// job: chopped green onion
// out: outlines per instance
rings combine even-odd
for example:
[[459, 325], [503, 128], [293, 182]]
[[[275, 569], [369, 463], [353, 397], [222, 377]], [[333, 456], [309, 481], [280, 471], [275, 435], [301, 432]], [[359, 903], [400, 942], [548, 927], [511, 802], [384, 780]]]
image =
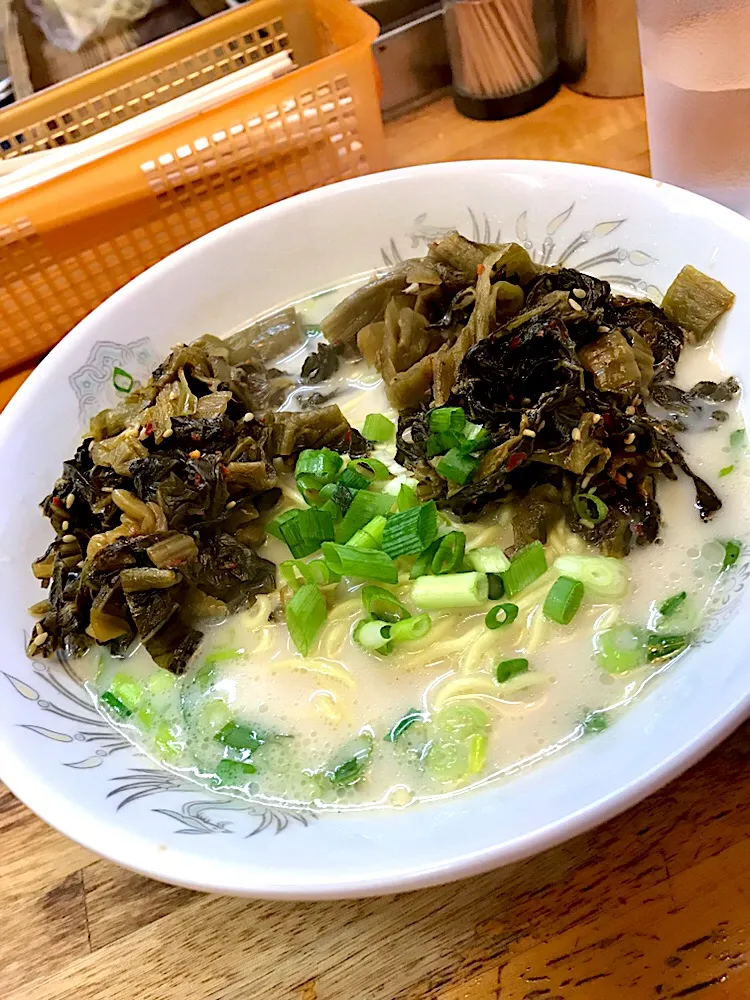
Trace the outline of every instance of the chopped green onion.
[[326, 771], [326, 776], [332, 784], [350, 786], [358, 782], [363, 776], [373, 754], [373, 742], [371, 737], [364, 734], [349, 744], [341, 754], [347, 757], [340, 763]]
[[456, 435], [449, 432], [431, 433], [425, 442], [425, 450], [427, 458], [431, 458], [439, 455], [443, 455], [451, 449], [459, 448], [462, 440]]
[[123, 702], [110, 691], [104, 691], [100, 697], [100, 701], [113, 711], [118, 715], [124, 718], [131, 716], [132, 712]]
[[210, 667], [217, 663], [230, 661], [241, 657], [245, 654], [245, 649], [235, 648], [218, 648], [207, 653], [204, 659], [205, 666]]
[[683, 591], [665, 600], [659, 607], [659, 613], [663, 616], [667, 617], [673, 615], [676, 610], [685, 602], [687, 595], [685, 591]]
[[313, 553], [319, 549], [322, 542], [334, 540], [334, 523], [330, 513], [319, 508], [308, 508], [296, 512], [296, 517], [284, 521], [281, 528], [283, 538], [295, 558], [300, 558]]
[[[176, 677], [165, 669], [160, 669], [147, 677], [145, 685], [146, 689], [146, 694], [150, 697], [159, 697], [169, 695], [177, 688], [179, 683]], [[206, 659], [206, 663], [209, 664], [211, 653]]]
[[166, 722], [162, 722], [153, 734], [153, 741], [155, 748], [162, 758], [166, 760], [176, 760], [185, 749], [185, 743], [179, 739], [179, 732], [175, 727], [171, 726]]
[[236, 750], [243, 750], [252, 753], [265, 743], [268, 737], [254, 726], [233, 722], [229, 722], [215, 734], [214, 740]]
[[436, 552], [440, 545], [440, 539], [436, 538], [418, 557], [410, 573], [410, 579], [414, 580], [420, 577], [431, 573], [432, 561]]
[[299, 491], [307, 504], [313, 506], [319, 506], [323, 501], [320, 491], [323, 485], [323, 481], [309, 474], [304, 474], [296, 477], [296, 484]]
[[398, 574], [394, 561], [383, 551], [366, 551], [331, 542], [325, 542], [322, 547], [324, 557], [330, 568], [339, 575], [355, 577], [367, 580], [371, 579], [394, 584], [398, 582]]
[[343, 470], [338, 477], [339, 484], [353, 490], [363, 490], [367, 488], [371, 480], [357, 471], [353, 462], [350, 462]]
[[594, 638], [594, 647], [597, 661], [602, 668], [613, 674], [623, 673], [643, 665], [647, 658], [647, 647], [645, 634], [638, 628], [623, 622], [596, 634]]
[[[286, 620], [290, 635], [296, 647], [303, 656], [307, 656], [313, 647], [316, 638], [327, 616], [327, 607], [325, 599], [316, 586], [311, 583], [306, 583], [293, 595], [286, 608]], [[327, 542], [323, 545], [330, 545], [334, 543]]]
[[440, 460], [435, 469], [443, 478], [464, 486], [472, 477], [479, 464], [479, 459], [470, 455], [466, 455], [456, 448], [451, 448]]
[[496, 666], [496, 678], [499, 683], [503, 683], [518, 675], [529, 671], [529, 661], [525, 658], [513, 658], [502, 661]]
[[330, 515], [335, 525], [341, 521], [342, 517], [341, 508], [332, 500], [328, 500], [319, 508]]
[[295, 478], [305, 475], [313, 476], [323, 484], [333, 482], [343, 466], [343, 457], [338, 453], [326, 447], [319, 449], [306, 449], [300, 452], [295, 467]]
[[741, 543], [737, 541], [727, 541], [723, 543], [725, 552], [721, 570], [723, 572], [735, 565], [739, 557], [741, 550]]
[[215, 683], [216, 677], [216, 669], [214, 663], [204, 663], [196, 672], [193, 679], [194, 681], [202, 691], [206, 691]]
[[627, 594], [629, 580], [627, 569], [621, 560], [613, 557], [564, 555], [557, 558], [553, 565], [560, 574], [580, 581], [590, 595], [612, 598], [622, 598]]
[[745, 446], [746, 442], [746, 433], [745, 429], [741, 428], [734, 431], [730, 434], [730, 447], [735, 448], [740, 448]]
[[488, 598], [491, 600], [499, 600], [504, 594], [505, 590], [502, 576], [494, 573], [487, 573], [488, 587]]
[[354, 641], [367, 650], [389, 652], [391, 647], [391, 631], [392, 625], [386, 622], [374, 620], [361, 620], [356, 626], [352, 635]]
[[386, 517], [377, 515], [363, 527], [356, 532], [347, 543], [349, 547], [364, 549], [377, 549], [381, 547], [384, 533], [387, 523]]
[[396, 428], [393, 422], [382, 414], [378, 413], [366, 415], [363, 427], [362, 433], [366, 440], [380, 443], [389, 441], [394, 437]]
[[607, 713], [602, 710], [588, 712], [582, 721], [582, 726], [585, 733], [597, 733], [606, 729], [608, 725]]
[[279, 514], [276, 518], [269, 522], [266, 528], [267, 533], [284, 542], [282, 531], [284, 524], [296, 518], [300, 512], [300, 508], [292, 508]]
[[323, 586], [336, 582], [339, 578], [322, 559], [317, 559], [308, 563], [298, 560], [288, 560], [281, 563], [279, 569], [282, 577], [292, 589], [296, 591], [305, 583], [311, 583]]
[[689, 637], [682, 635], [669, 635], [649, 634], [647, 641], [648, 649], [647, 658], [649, 662], [655, 662], [668, 659], [673, 657], [686, 649], [689, 644]]
[[338, 482], [326, 484], [321, 488], [320, 493], [321, 497], [336, 504], [340, 509], [341, 513], [345, 514], [351, 503], [356, 491]]
[[225, 785], [239, 787], [246, 785], [250, 776], [256, 773], [257, 769], [253, 764], [247, 761], [239, 761], [228, 759], [223, 759], [217, 764], [215, 773], [218, 780], [221, 785]]
[[127, 394], [132, 390], [134, 383], [134, 378], [130, 373], [119, 367], [114, 367], [112, 377], [112, 381], [114, 386], [117, 391]]
[[471, 774], [477, 774], [481, 772], [486, 761], [489, 740], [487, 736], [475, 734], [470, 737], [469, 744], [469, 751], [468, 772]]
[[467, 423], [464, 428], [463, 433], [463, 439], [458, 445], [461, 451], [471, 453], [489, 448], [493, 442], [491, 436], [482, 424]]
[[538, 541], [534, 541], [522, 548], [513, 558], [509, 567], [502, 575], [506, 596], [513, 597], [519, 593], [545, 573], [547, 569], [546, 557], [543, 545]]
[[397, 511], [403, 512], [419, 505], [419, 500], [416, 490], [410, 486], [404, 483], [400, 487], [397, 497]]
[[507, 571], [510, 567], [511, 563], [500, 546], [486, 546], [471, 550], [466, 553], [466, 562], [475, 570], [486, 573], [501, 574]]
[[134, 678], [128, 674], [119, 672], [114, 676], [109, 686], [110, 692], [132, 712], [137, 708], [143, 693], [142, 685]]
[[444, 432], [460, 433], [463, 429], [466, 423], [466, 418], [464, 410], [460, 407], [443, 407], [431, 410], [429, 417], [429, 427], [431, 431], [439, 433]]
[[589, 521], [594, 525], [601, 523], [606, 517], [608, 513], [608, 508], [598, 496], [592, 492], [574, 494], [573, 504], [577, 514], [581, 520]]
[[466, 573], [448, 574], [437, 577], [424, 575], [415, 580], [412, 589], [412, 599], [417, 606], [426, 610], [449, 609], [463, 607], [476, 607], [486, 603], [488, 587], [486, 574], [474, 572]]
[[336, 538], [339, 543], [346, 543], [357, 532], [377, 516], [385, 516], [390, 510], [393, 505], [394, 499], [391, 495], [360, 490], [354, 497], [342, 521], [336, 531]]
[[465, 534], [460, 531], [451, 531], [440, 539], [440, 543], [433, 557], [431, 567], [433, 575], [441, 575], [458, 571], [463, 563], [465, 547]]
[[459, 780], [465, 776], [468, 770], [469, 762], [469, 752], [467, 743], [461, 743], [449, 740], [433, 740], [428, 746], [423, 759], [424, 766], [430, 775], [440, 782], [453, 782]]
[[425, 720], [424, 713], [416, 709], [411, 709], [393, 725], [384, 738], [387, 741], [395, 743], [406, 730], [416, 722], [420, 722]]
[[429, 633], [432, 625], [432, 620], [428, 614], [422, 614], [392, 623], [390, 630], [390, 637], [393, 642], [402, 642], [411, 641], [423, 638]]
[[437, 729], [451, 738], [458, 740], [466, 740], [475, 735], [485, 735], [489, 732], [491, 724], [489, 715], [481, 708], [475, 705], [455, 702], [452, 704], [448, 704], [437, 713], [434, 720]]
[[518, 616], [519, 610], [517, 605], [510, 603], [506, 603], [495, 606], [488, 611], [485, 617], [485, 624], [488, 629], [494, 630], [513, 623]]
[[723, 467], [719, 472], [719, 477], [724, 477], [730, 474], [734, 471], [735, 467], [732, 463], [731, 465]]
[[420, 553], [435, 540], [438, 530], [437, 509], [434, 500], [394, 515], [389, 519], [384, 532], [382, 544], [383, 549], [392, 559], [404, 555]]
[[351, 464], [356, 472], [366, 479], [368, 483], [376, 481], [384, 481], [391, 478], [391, 474], [386, 465], [380, 460], [373, 458], [368, 458], [357, 460]]
[[374, 618], [391, 623], [412, 617], [410, 612], [392, 593], [384, 588], [374, 585], [367, 585], [362, 588], [361, 595], [365, 611]]
[[584, 595], [584, 586], [580, 581], [567, 577], [561, 576], [551, 587], [546, 597], [543, 607], [543, 612], [546, 617], [562, 625], [568, 625], [579, 609]]

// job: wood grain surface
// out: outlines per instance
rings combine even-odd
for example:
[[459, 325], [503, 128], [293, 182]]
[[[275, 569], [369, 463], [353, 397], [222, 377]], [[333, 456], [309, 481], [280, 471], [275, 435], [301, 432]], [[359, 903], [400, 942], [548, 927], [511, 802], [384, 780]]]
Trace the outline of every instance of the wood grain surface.
[[[0, 785], [0, 1000], [620, 1000], [749, 1000], [750, 991], [750, 726], [746, 726], [683, 777], [604, 827], [524, 863], [450, 886], [373, 900], [313, 904], [267, 903], [207, 896], [156, 883], [106, 863], [48, 828]], [[475, 123], [458, 117], [447, 100], [388, 125], [388, 143], [393, 166], [434, 160], [504, 156], [567, 159], [647, 173], [648, 159], [642, 101], [597, 101], [564, 90], [551, 104], [523, 118], [506, 123]], [[0, 383], [0, 406], [4, 404], [28, 372], [19, 372]]]

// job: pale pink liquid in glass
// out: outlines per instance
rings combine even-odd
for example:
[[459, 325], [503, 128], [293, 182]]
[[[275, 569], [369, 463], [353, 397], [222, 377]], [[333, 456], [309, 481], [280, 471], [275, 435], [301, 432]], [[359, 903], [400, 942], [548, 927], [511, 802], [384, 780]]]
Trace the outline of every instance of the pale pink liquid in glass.
[[648, 16], [641, 0], [641, 45], [653, 177], [696, 191], [750, 217], [750, 3], [746, 2], [691, 18], [668, 30], [657, 30], [648, 25]]

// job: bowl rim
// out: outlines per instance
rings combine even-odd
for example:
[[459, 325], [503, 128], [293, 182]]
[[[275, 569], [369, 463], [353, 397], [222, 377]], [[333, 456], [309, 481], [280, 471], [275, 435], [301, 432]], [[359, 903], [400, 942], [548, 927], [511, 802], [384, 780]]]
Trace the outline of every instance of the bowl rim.
[[[423, 867], [394, 865], [350, 880], [318, 875], [307, 881], [284, 881], [274, 868], [271, 880], [258, 882], [258, 868], [216, 858], [200, 860], [201, 875], [188, 877], [194, 853], [154, 843], [153, 836], [122, 831], [114, 818], [89, 813], [82, 824], [74, 802], [24, 761], [7, 737], [0, 731], [0, 776], [14, 795], [53, 828], [98, 855], [140, 874], [195, 890], [270, 899], [320, 900], [370, 896], [417, 889], [479, 874], [531, 856], [581, 834], [623, 812], [688, 769], [722, 741], [750, 715], [750, 684], [746, 693], [727, 708], [711, 725], [686, 740], [663, 760], [618, 789], [529, 833], [468, 853], [449, 846], [443, 861]], [[656, 190], [676, 209], [717, 221], [725, 229], [734, 230], [750, 244], [750, 220], [699, 195], [647, 177], [612, 169], [558, 161], [485, 159], [418, 165], [362, 176], [303, 193], [265, 207], [215, 229], [169, 255], [125, 285], [92, 311], [44, 358], [12, 398], [0, 417], [0, 453], [14, 424], [36, 396], [38, 386], [49, 371], [61, 365], [102, 321], [131, 295], [139, 295], [191, 256], [209, 252], [214, 242], [224, 239], [224, 231], [254, 224], [247, 220], [258, 216], [266, 220], [293, 213], [297, 206], [336, 199], [340, 192], [377, 187], [407, 177], [495, 172], [536, 176], [550, 184], [557, 178], [578, 179], [584, 184], [604, 178], [653, 196]]]

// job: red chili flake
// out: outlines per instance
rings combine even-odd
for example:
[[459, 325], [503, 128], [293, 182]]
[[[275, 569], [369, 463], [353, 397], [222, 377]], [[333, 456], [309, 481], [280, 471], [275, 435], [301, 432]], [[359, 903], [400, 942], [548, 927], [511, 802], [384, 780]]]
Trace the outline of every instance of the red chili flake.
[[604, 426], [607, 430], [611, 430], [614, 424], [614, 422], [611, 413], [604, 413], [602, 416]]
[[191, 435], [191, 439], [195, 441], [200, 441], [200, 433], [194, 431]]
[[220, 467], [220, 470], [223, 477], [226, 477], [228, 474], [228, 468], [227, 466], [222, 464]]
[[521, 341], [520, 335], [514, 335], [511, 339], [509, 346], [510, 349], [514, 349], [520, 345]]
[[485, 265], [481, 263], [477, 265], [477, 270], [476, 268], [477, 274], [478, 276], [483, 274], [485, 270]]
[[526, 456], [523, 452], [517, 452], [510, 456], [506, 463], [506, 470], [511, 473], [517, 466], [523, 462]]
[[61, 499], [57, 497], [53, 497], [52, 502], [54, 506], [58, 507], [62, 506], [62, 501]]
[[144, 427], [144, 432], [146, 436], [150, 436], [153, 432], [153, 425], [150, 420]]
[[627, 485], [627, 480], [622, 474], [618, 473], [614, 478], [618, 485], [623, 486]]
[[196, 473], [194, 476], [194, 483], [196, 487], [201, 485], [202, 481], [202, 479], [200, 475]]

